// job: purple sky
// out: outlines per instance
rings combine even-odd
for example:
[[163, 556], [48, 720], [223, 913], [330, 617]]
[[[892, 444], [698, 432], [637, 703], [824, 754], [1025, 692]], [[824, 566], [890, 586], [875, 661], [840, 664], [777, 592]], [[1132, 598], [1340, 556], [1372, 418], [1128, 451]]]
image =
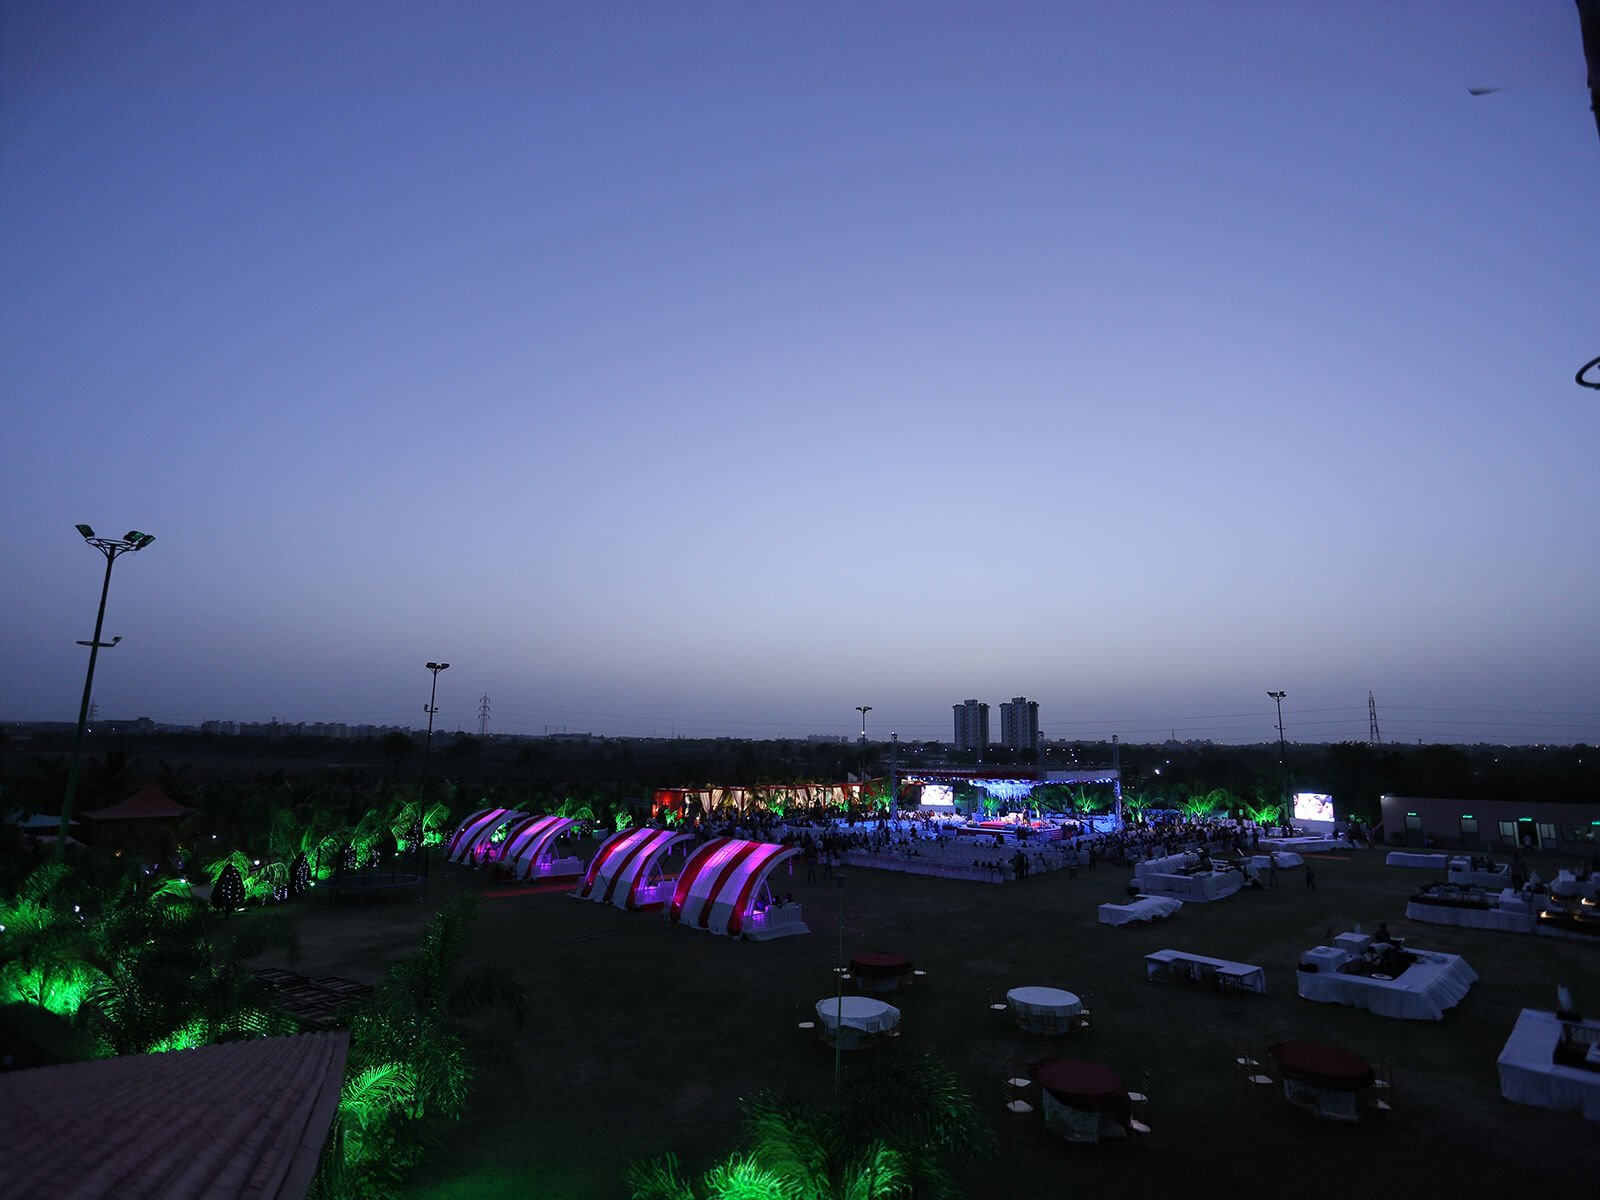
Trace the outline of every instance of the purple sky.
[[495, 731], [772, 736], [857, 732], [863, 702], [873, 737], [950, 738], [950, 704], [966, 699], [1034, 698], [1047, 736], [1275, 738], [1271, 689], [1286, 689], [1285, 732], [1301, 741], [1365, 738], [1369, 689], [1388, 740], [1600, 741], [1598, 398], [1571, 378], [1600, 348], [1600, 156], [1571, 3], [1123, 3], [74, 4], [54, 0], [0, 8], [0, 486], [6, 512], [0, 592], [4, 719], [74, 719], [102, 567], [71, 527], [154, 532], [156, 544], [117, 563], [95, 693], [103, 716], [424, 724], [428, 658], [442, 659], [439, 728], [473, 728], [487, 692]]

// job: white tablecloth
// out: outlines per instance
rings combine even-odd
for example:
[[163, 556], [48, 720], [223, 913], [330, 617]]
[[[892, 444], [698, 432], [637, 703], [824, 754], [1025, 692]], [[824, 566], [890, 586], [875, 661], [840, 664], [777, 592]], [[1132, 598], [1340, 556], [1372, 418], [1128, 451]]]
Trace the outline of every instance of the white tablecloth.
[[1310, 853], [1353, 849], [1352, 843], [1345, 837], [1309, 837], [1265, 838], [1261, 839], [1262, 846], [1278, 851], [1287, 850]]
[[1171, 897], [1140, 896], [1125, 904], [1104, 904], [1099, 907], [1099, 922], [1111, 925], [1122, 925], [1136, 921], [1148, 922], [1174, 914], [1182, 908], [1182, 901]]
[[1432, 869], [1442, 871], [1448, 870], [1448, 856], [1442, 853], [1424, 853], [1393, 851], [1386, 856], [1386, 865], [1399, 867]]
[[[1512, 1102], [1561, 1111], [1579, 1111], [1590, 1121], [1600, 1121], [1600, 1072], [1552, 1063], [1552, 1052], [1560, 1036], [1560, 1026], [1553, 1013], [1524, 1009], [1497, 1060], [1502, 1095]], [[1584, 1027], [1600, 1029], [1600, 1021], [1586, 1021]]]
[[1244, 877], [1241, 872], [1229, 870], [1208, 872], [1192, 875], [1147, 873], [1137, 878], [1137, 886], [1151, 894], [1174, 895], [1191, 902], [1208, 902], [1232, 896], [1243, 887]]
[[1324, 970], [1315, 973], [1296, 971], [1298, 995], [1309, 1000], [1343, 1004], [1365, 1009], [1381, 1015], [1405, 1019], [1441, 1020], [1444, 1011], [1460, 1002], [1477, 976], [1460, 956], [1413, 950], [1422, 959], [1394, 980], [1385, 980]]
[[1535, 927], [1535, 915], [1525, 909], [1518, 911], [1510, 911], [1494, 908], [1485, 909], [1421, 903], [1414, 900], [1408, 903], [1406, 910], [1407, 919], [1431, 924], [1522, 933], [1532, 933]]
[[1448, 870], [1447, 878], [1450, 883], [1466, 886], [1474, 886], [1497, 891], [1510, 885], [1509, 867], [1502, 867], [1486, 870], [1473, 868], [1468, 865], [1452, 865]]
[[1301, 963], [1316, 966], [1320, 972], [1326, 973], [1335, 971], [1352, 957], [1350, 952], [1340, 947], [1318, 946], [1301, 953]]
[[1593, 877], [1584, 881], [1579, 881], [1573, 871], [1563, 868], [1549, 884], [1551, 896], [1566, 898], [1575, 898], [1586, 897], [1592, 899], [1600, 899], [1600, 877]]
[[1007, 1002], [1015, 1013], [1019, 1026], [1028, 1032], [1049, 1033], [1064, 1033], [1070, 1028], [1071, 1018], [1083, 1010], [1078, 995], [1062, 989], [1034, 986], [1012, 988], [1007, 994]]
[[884, 1002], [863, 996], [846, 996], [844, 997], [828, 997], [816, 1003], [816, 1013], [828, 1031], [836, 1030], [841, 1024], [846, 1028], [869, 1034], [882, 1033], [894, 1028], [900, 1019], [900, 1010]]
[[1198, 854], [1179, 853], [1174, 855], [1148, 859], [1134, 864], [1133, 875], [1136, 880], [1146, 875], [1163, 874], [1175, 874], [1185, 868], [1194, 866], [1198, 861]]

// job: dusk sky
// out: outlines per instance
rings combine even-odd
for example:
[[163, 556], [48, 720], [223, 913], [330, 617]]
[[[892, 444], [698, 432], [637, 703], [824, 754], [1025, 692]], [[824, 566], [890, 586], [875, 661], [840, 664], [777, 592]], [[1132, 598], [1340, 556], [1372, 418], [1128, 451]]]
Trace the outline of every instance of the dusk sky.
[[155, 544], [116, 563], [94, 693], [102, 717], [425, 724], [429, 659], [443, 659], [437, 728], [477, 730], [479, 697], [491, 697], [491, 731], [766, 737], [859, 733], [863, 703], [873, 738], [950, 739], [952, 703], [1014, 697], [1038, 699], [1047, 737], [1275, 739], [1274, 688], [1291, 741], [1365, 739], [1372, 691], [1385, 741], [1600, 742], [1600, 398], [1572, 378], [1600, 349], [1600, 153], [1572, 0], [943, 3], [21, 3], [0, 7], [1, 719], [75, 720], [104, 564], [72, 527], [153, 532]]

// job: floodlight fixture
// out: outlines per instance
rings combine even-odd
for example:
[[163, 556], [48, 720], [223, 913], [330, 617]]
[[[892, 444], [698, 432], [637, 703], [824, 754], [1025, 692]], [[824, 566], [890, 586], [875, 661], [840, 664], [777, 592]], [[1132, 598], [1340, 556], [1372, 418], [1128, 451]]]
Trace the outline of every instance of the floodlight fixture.
[[86, 524], [79, 524], [75, 527], [82, 537], [89, 539], [95, 536], [92, 528]]

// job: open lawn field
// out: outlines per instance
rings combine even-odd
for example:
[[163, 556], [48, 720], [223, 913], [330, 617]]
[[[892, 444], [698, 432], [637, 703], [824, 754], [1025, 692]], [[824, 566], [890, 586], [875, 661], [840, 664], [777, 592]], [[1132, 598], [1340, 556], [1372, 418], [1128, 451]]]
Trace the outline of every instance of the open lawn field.
[[[1387, 867], [1377, 850], [1315, 857], [1317, 890], [1306, 890], [1299, 870], [1282, 871], [1283, 886], [1186, 908], [1168, 922], [1113, 928], [1096, 923], [1098, 904], [1125, 899], [1130, 871], [1110, 866], [996, 886], [851, 869], [842, 883], [776, 875], [772, 885], [802, 901], [811, 935], [758, 944], [728, 940], [556, 892], [498, 896], [482, 874], [437, 862], [425, 900], [302, 910], [300, 971], [377, 981], [388, 962], [409, 952], [437, 903], [463, 889], [484, 893], [472, 953], [509, 971], [528, 990], [533, 1019], [519, 1032], [502, 1016], [483, 1016], [472, 1030], [479, 1071], [470, 1113], [411, 1181], [413, 1200], [623, 1197], [630, 1162], [671, 1150], [696, 1174], [738, 1145], [740, 1098], [777, 1088], [826, 1104], [832, 1093], [834, 1052], [796, 1027], [833, 988], [842, 905], [843, 950], [886, 949], [908, 953], [929, 975], [891, 1000], [903, 1010], [901, 1047], [931, 1049], [955, 1069], [994, 1125], [999, 1156], [959, 1168], [970, 1197], [1059, 1197], [1081, 1188], [1098, 1195], [1288, 1193], [1299, 1197], [1589, 1194], [1600, 1177], [1600, 1127], [1577, 1116], [1515, 1106], [1500, 1099], [1495, 1059], [1521, 1008], [1553, 1009], [1557, 984], [1570, 985], [1580, 1006], [1600, 1012], [1600, 944], [1408, 923], [1404, 901], [1431, 873]], [[1360, 923], [1369, 931], [1381, 920], [1413, 946], [1462, 954], [1481, 978], [1441, 1023], [1401, 1021], [1297, 998], [1294, 975], [1300, 952]], [[1051, 1054], [1109, 1063], [1131, 1084], [1148, 1072], [1150, 1137], [1098, 1146], [1068, 1146], [1046, 1131], [1040, 1113], [1007, 1113], [1004, 1081], [1020, 1063]], [[1234, 1056], [1284, 1036], [1329, 1042], [1394, 1065], [1394, 1112], [1358, 1126], [1319, 1123], [1287, 1104], [1280, 1089], [1247, 1084]], [[1145, 981], [1143, 954], [1167, 947], [1263, 965], [1267, 995], [1234, 995]], [[1056, 985], [1093, 998], [1094, 1026], [1059, 1038], [1028, 1035], [987, 1005], [1018, 984]], [[1547, 878], [1558, 863], [1532, 860]]]

